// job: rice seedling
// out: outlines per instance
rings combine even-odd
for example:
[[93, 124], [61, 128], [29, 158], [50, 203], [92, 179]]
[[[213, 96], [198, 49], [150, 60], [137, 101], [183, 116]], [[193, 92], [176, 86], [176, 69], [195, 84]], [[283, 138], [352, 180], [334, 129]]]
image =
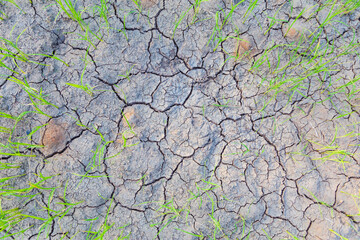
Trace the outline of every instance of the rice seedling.
[[[318, 28], [319, 29], [323, 29], [326, 25], [330, 25], [331, 24], [335, 21], [334, 19], [341, 16], [345, 14], [348, 14], [360, 7], [360, 3], [359, 1], [349, 0], [343, 1], [332, 0], [328, 1], [332, 3], [331, 7], [326, 17], [322, 22]], [[321, 10], [323, 9], [318, 9]]]
[[7, 210], [3, 210], [1, 207], [1, 203], [0, 205], [0, 233], [3, 234], [2, 240], [3, 239], [13, 237], [22, 233], [29, 229], [29, 228], [14, 232], [15, 233], [9, 233], [12, 232], [12, 228], [18, 224], [26, 218], [21, 214], [21, 210], [18, 208], [14, 208]]
[[105, 158], [105, 150], [107, 146], [108, 145], [114, 141], [106, 141], [104, 137], [99, 130], [95, 127], [94, 128], [101, 138], [101, 140], [97, 145], [97, 146], [94, 152], [93, 150], [93, 155], [91, 159], [86, 167], [86, 172], [85, 174], [81, 174], [73, 173], [73, 175], [81, 177], [81, 178], [76, 188], [77, 188], [81, 185], [82, 181], [86, 178], [104, 178], [102, 177], [108, 178], [112, 176], [104, 175], [90, 175], [90, 173], [94, 171], [101, 166], [104, 160], [112, 157]]
[[135, 136], [137, 135], [135, 131], [133, 129], [128, 120], [123, 112], [122, 113], [123, 117], [129, 129], [125, 131], [120, 135], [122, 135], [123, 145], [124, 150], [125, 148], [135, 146], [140, 143], [140, 141], [136, 142], [137, 143], [127, 144], [128, 138], [126, 136], [127, 134]]
[[[242, 222], [241, 220], [242, 226], [241, 236], [240, 239], [248, 240], [250, 237], [250, 235], [251, 229], [247, 231], [246, 230], [246, 220], [245, 218], [241, 216]], [[237, 228], [237, 224], [235, 224], [236, 229]]]
[[[107, 145], [113, 142], [114, 141], [106, 141], [104, 137], [98, 129], [94, 127], [97, 132], [101, 138], [101, 140], [96, 149], [93, 153], [94, 153], [92, 160], [93, 161], [88, 164], [88, 168], [90, 166], [91, 170], [93, 170], [101, 165], [104, 159], [104, 152]], [[96, 163], [96, 159], [98, 159], [97, 164]]]
[[[212, 201], [212, 213], [213, 215], [215, 207], [215, 203], [209, 193], [213, 190], [221, 186], [217, 184], [210, 181], [213, 176], [214, 172], [214, 170], [207, 181], [204, 176], [199, 183], [195, 183], [196, 192], [189, 190], [190, 197], [186, 201], [186, 203], [182, 206], [178, 205], [173, 197], [169, 200], [164, 203], [159, 203], [160, 207], [155, 211], [159, 213], [158, 218], [161, 218], [161, 221], [153, 223], [149, 226], [153, 227], [157, 227], [158, 231], [154, 239], [158, 237], [160, 233], [174, 221], [180, 221], [182, 220], [186, 222], [188, 221], [189, 214], [191, 214], [191, 205], [195, 202], [193, 201], [198, 201], [198, 208], [201, 209], [205, 200], [203, 198], [204, 195], [208, 196], [209, 200]], [[176, 229], [190, 235], [202, 238], [205, 236], [201, 233], [191, 233], [181, 229], [175, 228]], [[218, 227], [218, 223], [212, 214], [212, 218], [210, 217], [213, 223]], [[147, 202], [141, 204], [147, 204]], [[154, 218], [153, 222], [156, 220]]]
[[[91, 222], [89, 229], [90, 230], [84, 231], [88, 234], [86, 236], [86, 240], [99, 240], [108, 239], [104, 237], [109, 230], [116, 224], [114, 223], [113, 222], [110, 226], [108, 223], [108, 218], [113, 200], [114, 199], [111, 199], [108, 210], [107, 210], [103, 224], [100, 226], [98, 230], [94, 230], [93, 227], [93, 223], [99, 219], [99, 217], [98, 217], [91, 219], [84, 219], [86, 220], [84, 221]], [[121, 229], [121, 231], [119, 235], [116, 239], [118, 240], [129, 239], [131, 232], [130, 232], [126, 235], [124, 235], [124, 228], [128, 226], [130, 224], [125, 224], [127, 225], [122, 226], [116, 229]]]
[[127, 224], [125, 225], [118, 228], [116, 228], [120, 230], [121, 229], [120, 235], [118, 236], [117, 240], [122, 240], [129, 239], [131, 234], [131, 232], [127, 233], [129, 234], [124, 235], [124, 228], [130, 225], [131, 224]]
[[270, 21], [269, 26], [268, 28], [264, 33], [265, 36], [271, 29], [275, 24], [283, 22], [286, 22], [286, 20], [282, 19], [277, 19], [276, 16], [279, 12], [282, 9], [280, 8], [284, 5], [280, 5], [282, 6], [278, 9], [273, 17], [269, 17], [267, 18], [271, 20], [271, 23]]
[[97, 12], [101, 18], [102, 18], [107, 29], [109, 29], [109, 24], [110, 26], [108, 19], [109, 11], [107, 6], [108, 2], [108, 0], [100, 0], [100, 5], [95, 5], [93, 8], [94, 13]]
[[20, 10], [22, 13], [25, 13], [21, 7], [13, 0], [0, 0], [1, 3], [7, 2], [10, 3]]
[[[10, 156], [29, 157], [34, 157], [37, 155], [31, 154], [26, 154], [27, 150], [31, 150], [34, 148], [40, 148], [44, 146], [40, 145], [32, 144], [30, 143], [18, 142], [18, 140], [13, 137], [13, 134], [16, 128], [18, 123], [28, 114], [32, 114], [37, 112], [31, 111], [26, 111], [22, 113], [17, 117], [12, 116], [8, 114], [5, 115], [5, 117], [11, 120], [15, 121], [15, 122], [12, 128], [8, 133], [8, 138], [6, 144], [0, 143], [0, 155]], [[29, 133], [33, 133], [36, 131], [34, 130]]]
[[[88, 231], [84, 231], [88, 233], [86, 237], [86, 240], [103, 240], [106, 233], [113, 227], [115, 223], [113, 223], [110, 225], [108, 225], [108, 221], [109, 211], [110, 211], [113, 200], [111, 198], [110, 204], [105, 217], [104, 222], [97, 231], [92, 230], [93, 221], [92, 224], [91, 222], [90, 228]], [[98, 220], [98, 217], [94, 219], [87, 219], [84, 221], [91, 221]]]
[[47, 205], [40, 205], [47, 213], [47, 218], [42, 218], [28, 215], [28, 217], [38, 220], [43, 221], [39, 228], [39, 233], [38, 231], [37, 239], [43, 239], [43, 237], [48, 238], [49, 236], [50, 230], [55, 222], [55, 221], [60, 222], [66, 215], [72, 209], [76, 206], [82, 203], [84, 201], [80, 201], [75, 203], [68, 202], [66, 199], [66, 194], [67, 184], [65, 185], [63, 198], [64, 202], [58, 202], [54, 204], [56, 204], [64, 207], [60, 210], [55, 210], [51, 208], [51, 204], [54, 196], [55, 190], [59, 188], [60, 187], [45, 188], [37, 185], [36, 188], [44, 190], [51, 190], [50, 194], [49, 195]]
[[[18, 72], [10, 66], [8, 65], [8, 61], [11, 61], [21, 72], [25, 74], [25, 73], [19, 66], [17, 62], [19, 61], [22, 62], [26, 62], [41, 65], [48, 66], [45, 64], [37, 61], [31, 60], [30, 56], [40, 56], [57, 60], [68, 66], [66, 63], [59, 58], [54, 55], [40, 54], [29, 54], [24, 52], [19, 48], [18, 43], [19, 40], [22, 35], [27, 29], [24, 29], [17, 37], [15, 41], [10, 40], [0, 36], [0, 40], [2, 44], [2, 46], [0, 46], [0, 57], [1, 55], [0, 63], [0, 67], [6, 68], [8, 70], [15, 74], [21, 74]], [[10, 32], [10, 34], [11, 34], [16, 25], [15, 24]]]
[[[56, 1], [56, 5], [60, 9], [58, 15], [61, 11], [62, 12], [72, 20], [76, 22], [77, 22], [84, 34], [79, 33], [75, 33], [82, 38], [78, 39], [79, 40], [83, 40], [87, 42], [92, 46], [96, 48], [92, 41], [91, 36], [92, 36], [99, 40], [100, 41], [102, 41], [102, 37], [95, 33], [91, 30], [89, 25], [84, 22], [82, 15], [87, 9], [86, 8], [82, 10], [77, 10], [76, 1], [73, 4], [72, 0], [54, 0]], [[108, 13], [106, 3], [107, 5], [107, 0], [101, 0], [101, 6], [97, 8], [96, 8], [100, 14], [100, 16], [104, 19], [106, 24], [108, 24], [108, 20], [107, 15]], [[48, 6], [50, 6], [55, 4], [51, 4]]]
[[4, 20], [8, 18], [8, 16], [5, 12], [0, 10], [0, 14], [1, 14], [0, 16], [0, 20]]
[[[82, 18], [82, 16], [83, 12], [87, 9], [84, 9], [80, 11], [77, 10], [75, 5], [76, 3], [77, 2], [73, 3], [72, 0], [55, 0], [55, 1], [62, 12], [64, 13], [71, 19], [78, 23], [82, 30], [84, 31], [85, 29], [85, 24]], [[60, 14], [60, 11], [59, 12]]]
[[224, 103], [218, 103], [212, 104], [212, 106], [217, 107], [225, 108], [229, 108], [229, 106], [230, 108], [229, 103], [231, 103], [231, 100], [229, 99], [225, 101], [225, 100], [224, 96], [223, 99]]
[[246, 11], [243, 17], [244, 19], [243, 23], [245, 23], [246, 20], [248, 16], [249, 13], [250, 15], [256, 6], [258, 2], [258, 0], [250, 0], [249, 5], [249, 6]]
[[173, 31], [172, 38], [174, 38], [175, 34], [176, 31], [179, 26], [185, 17], [189, 13], [192, 8], [194, 12], [194, 13], [191, 21], [189, 25], [189, 26], [195, 23], [195, 22], [197, 18], [198, 12], [199, 14], [200, 7], [202, 3], [207, 1], [209, 0], [194, 0], [194, 2], [187, 10], [183, 12], [175, 23], [174, 29]]
[[194, 237], [196, 237], [201, 240], [205, 239], [205, 237], [203, 233], [198, 234], [190, 232], [177, 228], [175, 228], [175, 229], [184, 233], [190, 235]]
[[[321, 83], [320, 88], [323, 84], [322, 79], [326, 79], [331, 73], [340, 71], [340, 66], [336, 60], [339, 58], [348, 54], [348, 50], [353, 48], [353, 41], [342, 48], [337, 49], [325, 42], [321, 44], [320, 37], [320, 31], [309, 41], [303, 36], [296, 42], [289, 44], [278, 44], [268, 47], [264, 51], [253, 63], [249, 70], [253, 72], [259, 72], [260, 68], [263, 66], [268, 68], [269, 74], [265, 75], [262, 80], [261, 85], [267, 84], [267, 91], [264, 93], [271, 98], [264, 102], [263, 106], [260, 111], [262, 111], [282, 93], [288, 94], [289, 97], [288, 104], [296, 94], [300, 95], [305, 98], [307, 97], [306, 93], [309, 85], [312, 81], [317, 80]], [[297, 72], [293, 75], [291, 72]]]
[[65, 83], [68, 85], [82, 90], [88, 94], [88, 95], [93, 96], [94, 90], [96, 87], [97, 86], [92, 87], [88, 84], [84, 84], [83, 79], [84, 75], [86, 71], [86, 68], [88, 63], [87, 59], [88, 53], [90, 47], [88, 47], [85, 55], [84, 62], [85, 65], [80, 76], [80, 83], [82, 84], [69, 83]]
[[[207, 46], [212, 42], [216, 43], [215, 44], [214, 51], [216, 50], [221, 43], [230, 38], [237, 38], [232, 36], [224, 35], [223, 33], [223, 29], [226, 24], [231, 20], [232, 20], [232, 16], [237, 7], [245, 0], [243, 0], [232, 6], [228, 14], [226, 14], [224, 9], [221, 10], [216, 12], [215, 17], [215, 26], [210, 37], [208, 41]], [[221, 17], [222, 15], [225, 16], [223, 20]]]
[[8, 80], [18, 84], [28, 95], [33, 107], [34, 107], [37, 113], [41, 114], [50, 118], [52, 117], [41, 110], [39, 106], [48, 105], [58, 108], [57, 106], [49, 102], [45, 99], [47, 96], [43, 94], [42, 88], [39, 89], [41, 90], [37, 90], [31, 87], [30, 86], [25, 77], [23, 81], [17, 78], [10, 76]]
[[[212, 213], [208, 214], [210, 218], [211, 219], [214, 226], [214, 229], [212, 235], [212, 239], [215, 240], [221, 238], [227, 239], [228, 240], [230, 239], [228, 235], [225, 232], [222, 227], [220, 222], [214, 215], [215, 207], [216, 205], [214, 200], [207, 191], [206, 194], [211, 202], [211, 212]], [[220, 233], [220, 237], [219, 235], [218, 233]]]
[[[286, 231], [291, 237], [293, 240], [301, 240], [301, 239], [295, 236], [288, 231]], [[303, 240], [306, 238], [302, 238]]]
[[263, 229], [261, 229], [264, 233], [266, 236], [268, 240], [272, 240], [272, 239], [267, 232]]
[[315, 148], [315, 151], [319, 152], [322, 156], [317, 158], [311, 158], [312, 160], [317, 161], [321, 161], [321, 163], [319, 166], [323, 164], [327, 161], [331, 161], [339, 163], [343, 168], [343, 169], [346, 174], [346, 169], [345, 164], [350, 162], [351, 161], [354, 154], [344, 149], [341, 149], [341, 146], [337, 145], [338, 144], [332, 145], [325, 145], [318, 143], [314, 141], [308, 140], [311, 143], [319, 146], [322, 148]]
[[190, 25], [194, 24], [197, 18], [198, 12], [199, 14], [200, 6], [203, 2], [210, 1], [208, 0], [195, 0], [192, 6], [193, 10], [194, 10], [194, 14], [191, 22]]
[[224, 156], [239, 155], [243, 156], [247, 153], [251, 151], [250, 150], [247, 145], [241, 142], [234, 142], [238, 144], [239, 144], [245, 148], [245, 150], [241, 150], [240, 152], [235, 152], [224, 155]]
[[124, 36], [127, 42], [129, 41], [126, 31], [126, 27], [125, 22], [126, 24], [126, 19], [129, 15], [134, 13], [134, 11], [130, 11], [128, 14], [124, 14], [124, 17], [122, 21], [122, 29], [118, 29], [118, 31], [122, 33]]
[[[54, 176], [46, 177], [45, 178], [42, 174], [36, 175], [41, 180], [35, 183], [29, 182], [29, 187], [25, 188], [15, 188], [8, 184], [4, 184], [0, 186], [0, 233], [4, 232], [7, 237], [13, 236], [24, 232], [32, 227], [32, 226], [25, 229], [21, 229], [14, 233], [9, 233], [12, 228], [18, 225], [22, 221], [27, 218], [30, 218], [38, 220], [45, 220], [45, 219], [38, 217], [30, 215], [24, 214], [23, 211], [18, 208], [14, 208], [6, 210], [1, 209], [1, 200], [5, 200], [9, 201], [13, 198], [17, 198], [26, 199], [25, 203], [32, 199], [41, 193], [28, 194], [32, 192], [37, 189], [40, 190], [49, 190], [41, 186], [46, 183], [45, 182]], [[25, 174], [21, 175], [13, 176], [11, 177], [1, 178], [0, 182], [3, 183], [11, 179], [21, 177], [27, 175]]]
[[75, 33], [81, 38], [77, 39], [73, 39], [87, 42], [95, 49], [96, 49], [96, 47], [92, 40], [91, 36], [93, 36], [100, 41], [102, 41], [102, 37], [100, 36], [99, 36], [91, 31], [89, 26], [87, 25], [85, 25], [84, 28], [85, 29], [83, 33]]
[[333, 233], [337, 236], [340, 237], [341, 240], [350, 240], [348, 238], [344, 237], [335, 231], [331, 229], [328, 230]]
[[360, 216], [360, 192], [359, 190], [359, 194], [352, 194], [347, 192], [341, 191], [341, 193], [343, 193], [347, 195], [351, 196], [352, 199], [356, 207], [358, 212], [355, 214], [350, 214], [347, 216], [355, 217]]
[[331, 217], [334, 218], [334, 214], [333, 210], [334, 212], [333, 206], [332, 206], [329, 204], [325, 202], [320, 200], [308, 189], [302, 186], [303, 189], [307, 191], [316, 202], [318, 205], [319, 203], [319, 209], [321, 217], [323, 217], [322, 214], [321, 208], [320, 205], [322, 205], [330, 209]]
[[141, 0], [132, 0], [132, 1], [135, 5], [138, 12], [139, 13], [143, 12], [142, 11], [142, 9]]
[[135, 64], [131, 66], [130, 69], [126, 70], [125, 74], [124, 74], [117, 75], [122, 77], [125, 78], [130, 82], [130, 79], [131, 71], [135, 65]]

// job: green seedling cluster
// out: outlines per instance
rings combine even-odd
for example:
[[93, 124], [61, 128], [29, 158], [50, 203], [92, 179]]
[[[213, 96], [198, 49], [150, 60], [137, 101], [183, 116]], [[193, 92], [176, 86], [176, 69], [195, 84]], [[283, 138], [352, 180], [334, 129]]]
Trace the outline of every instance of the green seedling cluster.
[[[82, 15], [87, 11], [87, 7], [81, 10], [78, 10], [77, 1], [73, 2], [72, 0], [56, 0], [55, 4], [59, 9], [59, 13], [57, 14], [63, 13], [70, 19], [77, 23], [81, 29], [83, 33], [76, 33], [80, 38], [77, 40], [87, 41], [93, 48], [97, 48], [93, 42], [93, 37], [99, 41], [102, 41], [102, 36], [90, 29], [90, 25], [85, 22]], [[102, 0], [100, 6], [96, 5], [93, 8], [94, 11], [98, 13], [105, 22], [107, 28], [109, 28], [108, 17], [107, 0]], [[52, 4], [48, 6], [54, 5]]]
[[[176, 202], [175, 196], [164, 203], [154, 202], [146, 202], [139, 205], [153, 203], [161, 205], [156, 210], [158, 213], [158, 218], [153, 220], [154, 223], [150, 225], [159, 229], [154, 239], [156, 239], [163, 230], [171, 225], [172, 222], [183, 222], [188, 224], [188, 219], [193, 210], [192, 206], [196, 206], [200, 210], [208, 211], [205, 206], [211, 205], [211, 210], [207, 214], [212, 229], [211, 234], [205, 234], [202, 232], [191, 232], [175, 227], [175, 229], [185, 234], [190, 235], [199, 239], [230, 239], [230, 235], [238, 231], [238, 224], [242, 223], [241, 235], [241, 239], [249, 239], [251, 229], [246, 229], [245, 217], [241, 217], [241, 221], [235, 223], [233, 232], [226, 231], [215, 214], [218, 205], [217, 200], [214, 199], [213, 195], [215, 190], [221, 188], [220, 185], [212, 181], [214, 172], [214, 170], [210, 177], [201, 179], [201, 181], [195, 184], [196, 191], [189, 190], [189, 197], [183, 206], [179, 206]], [[226, 201], [231, 201], [224, 196], [222, 197]]]
[[[346, 3], [348, 7], [337, 7], [336, 1], [331, 1], [331, 10], [328, 15], [323, 21], [318, 28], [311, 32], [307, 30], [301, 34], [297, 40], [287, 44], [271, 44], [266, 48], [262, 54], [257, 57], [249, 69], [249, 71], [256, 73], [260, 73], [264, 76], [261, 84], [267, 87], [266, 95], [271, 96], [269, 100], [265, 101], [261, 110], [262, 111], [281, 94], [288, 94], [290, 103], [295, 95], [300, 95], [306, 98], [306, 92], [312, 82], [316, 80], [324, 82], [324, 79], [331, 79], [331, 74], [340, 71], [341, 67], [339, 64], [339, 60], [350, 54], [358, 54], [356, 50], [360, 45], [355, 40], [355, 29], [350, 28], [353, 33], [353, 40], [337, 48], [327, 42], [322, 41], [321, 37], [327, 27], [334, 24], [347, 26], [346, 24], [335, 19], [339, 16], [350, 12], [344, 9], [354, 10], [356, 5], [352, 5], [354, 8], [350, 7], [348, 2]], [[295, 23], [304, 13], [313, 11], [312, 15], [322, 10], [324, 6], [318, 6], [314, 5], [308, 9], [303, 9], [289, 25], [288, 30], [284, 33], [285, 38]], [[358, 80], [354, 79], [335, 90], [342, 91], [349, 86]], [[357, 88], [355, 86], [350, 94], [352, 96], [357, 92]], [[271, 23], [269, 29], [265, 31], [265, 35], [273, 26]], [[272, 17], [272, 23], [275, 24], [275, 17]], [[337, 41], [341, 42], [341, 37]], [[323, 83], [318, 86], [322, 87]], [[337, 28], [334, 28], [335, 33]]]
[[[0, 67], [5, 68], [11, 72], [11, 73], [21, 75], [27, 73], [19, 67], [19, 62], [30, 63], [38, 65], [42, 65], [47, 66], [39, 61], [32, 60], [33, 56], [39, 56], [47, 58], [51, 58], [59, 61], [66, 65], [68, 65], [59, 58], [54, 55], [28, 53], [26, 53], [21, 50], [18, 43], [22, 35], [26, 30], [25, 28], [17, 37], [15, 41], [10, 40], [0, 36], [0, 57], [1, 55], [0, 63]], [[16, 25], [15, 24], [10, 32], [10, 36], [11, 35]]]
[[182, 13], [175, 23], [175, 26], [173, 32], [172, 38], [174, 38], [176, 30], [178, 29], [179, 25], [183, 22], [184, 18], [188, 15], [192, 8], [194, 12], [194, 13], [191, 21], [189, 25], [189, 26], [195, 23], [197, 19], [197, 16], [200, 10], [200, 7], [203, 2], [206, 2], [210, 0], [195, 0], [193, 4], [185, 11]]
[[[39, 233], [37, 239], [41, 239], [40, 235], [47, 232], [53, 221], [56, 217], [60, 217], [60, 219], [65, 215], [64, 211], [60, 212], [56, 212], [57, 214], [53, 214], [48, 211], [48, 218], [39, 217], [37, 216], [23, 213], [23, 211], [17, 208], [13, 208], [8, 210], [3, 210], [1, 206], [1, 200], [6, 200], [18, 198], [22, 199], [24, 203], [28, 202], [33, 199], [44, 191], [52, 190], [49, 196], [49, 202], [52, 198], [56, 188], [48, 188], [43, 186], [46, 182], [46, 181], [50, 180], [53, 176], [46, 177], [41, 174], [35, 176], [41, 179], [37, 182], [29, 182], [29, 187], [23, 188], [17, 188], [12, 186], [11, 182], [13, 179], [20, 178], [27, 174], [23, 174], [14, 176], [1, 178], [0, 181], [1, 185], [0, 186], [0, 233], [4, 234], [4, 238], [12, 236], [19, 235], [27, 230], [31, 227], [15, 232], [11, 231], [13, 227], [21, 223], [23, 220], [28, 219], [38, 220], [42, 223], [39, 228]], [[50, 210], [46, 206], [45, 209]], [[2, 171], [5, 169], [1, 169]]]
[[[235, 4], [231, 2], [231, 6], [230, 10], [226, 9], [221, 9], [217, 11], [214, 17], [215, 23], [212, 33], [207, 44], [208, 46], [211, 42], [214, 46], [213, 51], [216, 51], [221, 44], [230, 39], [236, 39], [238, 42], [247, 40], [242, 39], [238, 36], [239, 34], [239, 30], [233, 20], [233, 15], [236, 9], [238, 9], [240, 5], [245, 3], [245, 0], [242, 0]], [[251, 0], [247, 9], [245, 13], [242, 18], [246, 21], [247, 17], [253, 12], [257, 4], [258, 0]], [[233, 35], [229, 34], [224, 28], [229, 25], [230, 25], [235, 34]], [[226, 63], [229, 59], [233, 58], [237, 59], [242, 56], [231, 56], [224, 62]], [[222, 50], [226, 52], [223, 48]]]
[[85, 65], [83, 70], [82, 71], [80, 78], [80, 80], [81, 84], [69, 83], [65, 83], [68, 85], [82, 90], [86, 93], [91, 96], [93, 96], [94, 91], [95, 87], [92, 87], [88, 84], [84, 84], [83, 80], [85, 72], [86, 72], [86, 68], [88, 64], [87, 58], [88, 54], [89, 48], [88, 48], [85, 55], [84, 62]]

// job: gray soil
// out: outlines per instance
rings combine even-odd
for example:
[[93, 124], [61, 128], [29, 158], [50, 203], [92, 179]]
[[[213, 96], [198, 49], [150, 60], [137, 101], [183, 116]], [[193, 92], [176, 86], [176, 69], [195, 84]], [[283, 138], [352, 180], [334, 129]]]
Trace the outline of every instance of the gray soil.
[[[9, 230], [0, 232], [0, 238], [27, 228], [24, 232], [4, 239], [123, 239], [203, 239], [360, 239], [360, 163], [359, 148], [360, 98], [358, 92], [349, 99], [349, 92], [360, 87], [360, 82], [340, 88], [360, 74], [360, 61], [358, 44], [349, 53], [341, 55], [342, 47], [350, 43], [359, 43], [360, 29], [360, 10], [339, 15], [324, 27], [318, 38], [319, 46], [328, 46], [330, 50], [322, 52], [328, 71], [320, 71], [303, 79], [296, 91], [281, 85], [280, 90], [268, 89], [270, 81], [280, 76], [300, 76], [308, 66], [301, 66], [294, 62], [287, 66], [290, 54], [285, 45], [301, 42], [305, 49], [311, 42], [312, 34], [326, 19], [331, 9], [331, 4], [316, 12], [318, 1], [305, 0], [287, 1], [259, 1], [251, 13], [246, 13], [250, 2], [241, 2], [221, 31], [222, 37], [230, 36], [215, 49], [216, 41], [210, 41], [218, 11], [222, 20], [231, 10], [231, 0], [212, 0], [203, 2], [194, 18], [193, 0], [141, 0], [141, 13], [132, 0], [111, 0], [107, 3], [109, 28], [93, 7], [101, 1], [76, 1], [77, 10], [87, 9], [82, 15], [84, 23], [101, 38], [97, 39], [59, 9], [54, 1], [37, 0], [29, 1], [16, 1], [23, 12], [9, 2], [0, 3], [0, 10], [8, 15], [0, 22], [0, 36], [15, 42], [18, 36], [17, 46], [25, 53], [55, 55], [68, 65], [47, 56], [31, 55], [30, 59], [41, 64], [3, 59], [17, 74], [1, 67], [0, 92], [0, 111], [16, 117], [29, 110], [15, 126], [15, 119], [0, 118], [0, 126], [14, 129], [12, 141], [44, 145], [40, 148], [20, 147], [19, 152], [33, 157], [0, 155], [1, 162], [20, 164], [21, 168], [2, 170], [0, 178], [21, 175], [7, 182], [2, 188], [26, 188], [46, 177], [52, 176], [42, 186], [24, 194], [36, 196], [21, 198], [0, 193], [0, 207], [4, 210], [19, 207], [24, 214], [46, 219], [60, 211], [61, 217], [56, 217], [43, 229], [45, 220], [26, 218]], [[9, 76], [26, 79], [31, 88], [43, 91], [46, 100], [55, 105], [37, 105], [50, 118], [36, 111], [26, 91], [16, 83], [9, 80]], [[258, 69], [251, 69], [271, 46], [284, 46], [271, 52]], [[89, 93], [66, 83], [81, 84], [81, 75], [84, 85], [94, 89]], [[0, 131], [1, 146], [7, 145], [9, 133]], [[190, 8], [174, 34], [175, 21]], [[44, 124], [30, 139], [26, 138], [29, 132]], [[283, 69], [278, 72], [269, 70], [278, 64]], [[90, 232], [106, 232], [102, 238]], [[91, 43], [81, 38], [90, 35]]]

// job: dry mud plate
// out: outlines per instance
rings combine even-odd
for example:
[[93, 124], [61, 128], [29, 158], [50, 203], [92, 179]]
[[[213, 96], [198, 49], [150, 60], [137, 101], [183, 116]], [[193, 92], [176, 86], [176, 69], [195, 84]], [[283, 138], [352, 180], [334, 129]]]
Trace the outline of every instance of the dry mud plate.
[[360, 240], [360, 41], [360, 0], [294, 1], [226, 0], [1, 0], [0, 8], [0, 239], [73, 239], [77, 240], [150, 239], [268, 239]]

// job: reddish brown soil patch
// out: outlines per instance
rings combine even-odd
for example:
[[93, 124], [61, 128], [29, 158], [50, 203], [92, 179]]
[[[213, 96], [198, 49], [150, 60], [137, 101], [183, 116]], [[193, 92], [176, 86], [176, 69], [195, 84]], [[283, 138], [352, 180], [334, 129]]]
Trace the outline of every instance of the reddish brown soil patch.
[[141, 5], [146, 8], [152, 7], [157, 4], [158, 4], [159, 0], [141, 0]]
[[236, 47], [236, 54], [235, 52], [236, 56], [237, 56], [241, 58], [249, 54], [250, 48], [251, 50], [251, 45], [249, 41], [245, 39], [241, 40], [239, 40]]
[[65, 129], [66, 125], [67, 124], [61, 124], [57, 122], [58, 121], [52, 119], [46, 127], [44, 134], [43, 133], [42, 144], [44, 145], [43, 152], [46, 155], [60, 150], [64, 147], [65, 147], [68, 136], [68, 134]]
[[293, 27], [289, 29], [285, 29], [284, 34], [285, 37], [290, 39], [292, 40], [296, 40], [300, 38], [301, 34], [301, 32], [297, 29]]

